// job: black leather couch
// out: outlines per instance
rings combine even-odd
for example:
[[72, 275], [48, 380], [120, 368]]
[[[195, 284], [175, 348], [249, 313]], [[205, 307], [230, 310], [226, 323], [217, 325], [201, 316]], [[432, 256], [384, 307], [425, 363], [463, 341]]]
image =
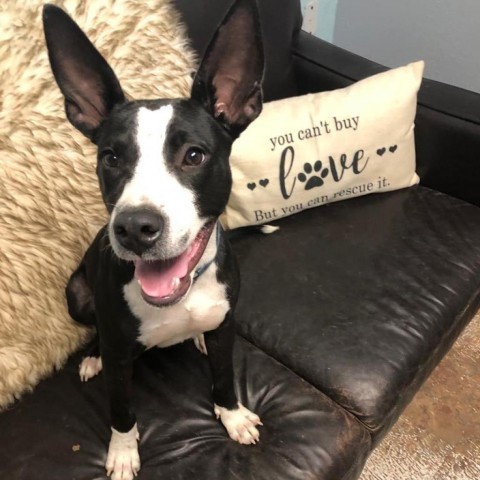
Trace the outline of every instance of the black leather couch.
[[[230, 440], [220, 423], [213, 417], [208, 361], [189, 342], [169, 349], [148, 351], [136, 365], [134, 395], [141, 435], [140, 452], [143, 464], [139, 479], [200, 480], [350, 480], [358, 477], [370, 452], [384, 436], [473, 315], [479, 305], [480, 273], [480, 95], [425, 79], [420, 95], [416, 122], [418, 169], [422, 185], [404, 190], [367, 196], [317, 208], [280, 221], [281, 231], [269, 236], [239, 231], [232, 234], [242, 273], [242, 291], [238, 308], [238, 335], [235, 354], [239, 399], [262, 416], [261, 442], [254, 446], [241, 446]], [[101, 377], [82, 385], [77, 374], [81, 352], [73, 356], [65, 368], [0, 416], [0, 478], [12, 480], [89, 480], [105, 478], [104, 464], [110, 432], [106, 398]], [[260, 0], [267, 56], [265, 92], [266, 100], [342, 87], [385, 68], [301, 32], [300, 2], [292, 0]], [[228, 6], [229, 0], [176, 0], [196, 49], [201, 55], [216, 25]]]

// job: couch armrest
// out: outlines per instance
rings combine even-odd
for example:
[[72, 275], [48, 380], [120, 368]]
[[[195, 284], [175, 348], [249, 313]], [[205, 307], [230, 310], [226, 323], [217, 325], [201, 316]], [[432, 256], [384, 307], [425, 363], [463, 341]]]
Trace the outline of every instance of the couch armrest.
[[[424, 185], [480, 206], [480, 190], [479, 186], [480, 174], [480, 95], [473, 92], [424, 78], [419, 94], [416, 128], [417, 171]], [[363, 78], [387, 70], [388, 68], [340, 48], [302, 31], [296, 38], [293, 48], [293, 60], [299, 94], [328, 90], [344, 87]]]

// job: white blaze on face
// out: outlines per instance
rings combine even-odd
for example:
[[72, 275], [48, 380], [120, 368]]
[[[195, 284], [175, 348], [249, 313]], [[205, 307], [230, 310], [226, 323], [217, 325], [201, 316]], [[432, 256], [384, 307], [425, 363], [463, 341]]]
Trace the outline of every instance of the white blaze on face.
[[195, 195], [193, 191], [181, 184], [172, 172], [168, 169], [164, 153], [164, 146], [168, 128], [174, 112], [172, 105], [165, 105], [156, 110], [152, 110], [142, 107], [138, 110], [136, 139], [139, 156], [132, 178], [128, 181], [112, 215], [111, 224], [113, 223], [116, 212], [124, 208], [147, 207], [152, 207], [163, 214], [166, 224], [167, 234], [162, 240], [166, 249], [173, 256], [182, 253], [174, 250], [178, 247], [178, 240], [187, 234], [191, 242], [202, 226], [195, 205]]

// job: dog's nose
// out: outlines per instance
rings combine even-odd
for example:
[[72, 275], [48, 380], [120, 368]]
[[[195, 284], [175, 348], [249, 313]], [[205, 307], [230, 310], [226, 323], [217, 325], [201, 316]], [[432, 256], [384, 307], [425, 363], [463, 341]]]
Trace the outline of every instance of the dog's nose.
[[140, 255], [153, 246], [160, 236], [163, 230], [164, 224], [163, 220], [160, 214], [151, 210], [145, 209], [138, 209], [134, 210], [127, 210], [119, 212], [115, 218], [113, 226], [114, 233], [116, 238], [121, 245], [128, 250], [132, 251], [138, 255]]

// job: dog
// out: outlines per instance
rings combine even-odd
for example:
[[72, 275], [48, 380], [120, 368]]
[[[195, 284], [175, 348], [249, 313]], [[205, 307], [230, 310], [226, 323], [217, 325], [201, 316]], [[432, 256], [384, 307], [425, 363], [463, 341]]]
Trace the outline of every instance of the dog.
[[191, 339], [208, 358], [213, 376], [213, 412], [221, 421], [231, 438], [242, 444], [255, 444], [259, 439], [260, 418], [239, 403], [235, 392], [232, 353], [234, 341], [234, 312], [239, 290], [238, 267], [218, 220], [228, 201], [232, 183], [229, 159], [232, 143], [261, 112], [264, 59], [258, 10], [255, 0], [236, 0], [222, 21], [208, 47], [193, 81], [190, 98], [127, 101], [112, 69], [75, 22], [60, 8], [47, 4], [43, 11], [43, 24], [50, 63], [56, 81], [65, 99], [66, 116], [75, 127], [98, 147], [97, 175], [103, 200], [109, 213], [109, 222], [101, 229], [68, 282], [66, 293], [69, 314], [78, 323], [97, 326], [97, 342], [80, 366], [80, 377], [84, 382], [103, 370], [109, 396], [112, 432], [105, 467], [113, 479], [131, 480], [140, 470], [136, 416], [131, 405], [132, 364], [141, 353], [152, 347], [166, 347]]

